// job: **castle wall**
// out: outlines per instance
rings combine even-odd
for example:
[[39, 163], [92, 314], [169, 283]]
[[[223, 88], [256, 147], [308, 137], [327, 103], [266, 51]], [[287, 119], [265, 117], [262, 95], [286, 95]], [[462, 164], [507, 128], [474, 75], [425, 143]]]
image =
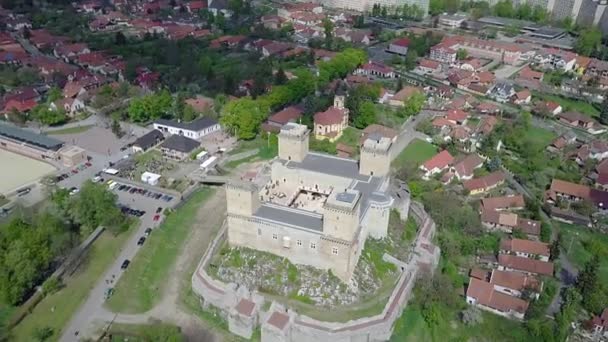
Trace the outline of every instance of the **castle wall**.
[[259, 208], [260, 204], [259, 195], [254, 187], [245, 185], [244, 187], [235, 186], [227, 183], [226, 188], [227, 208], [227, 212], [239, 215], [251, 215]]
[[390, 171], [390, 167], [391, 157], [389, 151], [367, 151], [363, 148], [360, 155], [360, 173], [365, 175], [382, 176], [387, 175]]
[[314, 190], [316, 186], [321, 191], [328, 190], [332, 188], [345, 189], [349, 187], [352, 181], [352, 180], [346, 178], [300, 169], [295, 169], [289, 168], [279, 163], [272, 163], [271, 179], [276, 182], [285, 183], [290, 187], [295, 189], [300, 186], [310, 187]]
[[322, 269], [331, 269], [334, 274], [344, 281], [348, 281], [354, 268], [352, 259], [357, 256], [357, 250], [361, 246], [356, 242], [352, 244], [342, 240], [325, 237], [320, 233], [285, 226], [256, 218], [228, 214], [228, 239], [230, 246], [244, 247], [267, 252], [286, 258], [292, 263], [308, 265]]
[[370, 236], [375, 239], [380, 239], [386, 237], [388, 234], [388, 221], [389, 221], [391, 205], [381, 205], [372, 203], [367, 211], [363, 220], [362, 225], [368, 236]]

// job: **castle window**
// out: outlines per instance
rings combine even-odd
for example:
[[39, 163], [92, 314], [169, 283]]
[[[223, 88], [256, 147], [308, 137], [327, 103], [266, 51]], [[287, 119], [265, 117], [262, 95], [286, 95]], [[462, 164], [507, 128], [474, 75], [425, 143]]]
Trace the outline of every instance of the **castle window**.
[[332, 254], [334, 255], [338, 255], [338, 248], [336, 247], [332, 247]]
[[311, 242], [310, 244], [310, 248], [312, 249], [316, 249], [316, 243], [315, 242]]
[[302, 240], [297, 240], [297, 246], [302, 246]]
[[272, 237], [275, 241], [276, 240], [278, 239], [278, 235], [277, 234], [273, 234]]

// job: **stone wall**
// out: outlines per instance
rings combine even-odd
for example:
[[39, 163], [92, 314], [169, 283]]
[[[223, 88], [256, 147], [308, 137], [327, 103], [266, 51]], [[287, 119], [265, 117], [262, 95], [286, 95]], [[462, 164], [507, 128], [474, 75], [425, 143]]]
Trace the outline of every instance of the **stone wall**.
[[[227, 230], [225, 224], [205, 254], [192, 278], [193, 291], [200, 296], [203, 306], [212, 305], [223, 311], [227, 316], [234, 311], [239, 301], [244, 298], [258, 303], [252, 316], [259, 317], [263, 342], [312, 341], [352, 342], [365, 341], [387, 341], [392, 334], [394, 324], [407, 304], [416, 279], [423, 272], [428, 270], [433, 271], [438, 264], [440, 251], [432, 242], [435, 232], [435, 224], [420, 203], [413, 202], [411, 210], [420, 227], [415, 240], [415, 248], [407, 261], [401, 261], [385, 254], [384, 259], [397, 265], [401, 271], [398, 282], [382, 312], [377, 315], [344, 322], [324, 322], [297, 313], [274, 302], [266, 313], [262, 308], [263, 297], [259, 294], [250, 292], [233, 284], [227, 284], [213, 279], [206, 273], [205, 269], [214, 254], [226, 238]], [[243, 336], [243, 327], [248, 331], [250, 322], [257, 322], [252, 318], [248, 320], [239, 320], [230, 325], [231, 332]]]

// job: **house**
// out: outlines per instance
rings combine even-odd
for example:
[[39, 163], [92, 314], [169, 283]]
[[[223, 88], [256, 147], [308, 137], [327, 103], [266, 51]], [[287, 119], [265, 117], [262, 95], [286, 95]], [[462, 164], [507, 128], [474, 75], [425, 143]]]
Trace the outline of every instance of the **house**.
[[207, 1], [197, 0], [199, 1], [193, 1], [186, 3], [186, 9], [187, 9], [189, 13], [197, 13], [201, 10], [205, 9], [207, 6]]
[[453, 167], [454, 171], [453, 171], [458, 180], [468, 180], [473, 178], [474, 170], [483, 166], [484, 160], [475, 153], [467, 156]]
[[511, 238], [513, 239], [503, 238], [500, 243], [499, 253], [504, 254], [515, 255], [519, 257], [531, 258], [532, 259], [544, 261], [549, 261], [550, 257], [550, 251], [549, 244], [530, 240]]
[[446, 150], [444, 150], [439, 153], [421, 165], [420, 168], [424, 173], [424, 178], [428, 179], [432, 175], [440, 173], [449, 168], [452, 163], [454, 159], [450, 153]]
[[264, 57], [268, 57], [277, 55], [291, 49], [291, 45], [286, 43], [278, 42], [271, 42], [271, 43], [263, 46], [262, 49], [262, 53]]
[[200, 147], [200, 142], [196, 140], [180, 135], [175, 134], [166, 139], [159, 147], [160, 150], [165, 158], [180, 161], [182, 161], [189, 157], [194, 151]]
[[499, 270], [513, 271], [517, 271], [529, 274], [549, 276], [553, 276], [554, 266], [552, 262], [538, 260], [522, 257], [514, 256], [516, 255], [499, 254], [498, 258]]
[[77, 98], [65, 98], [54, 101], [50, 104], [49, 108], [56, 111], [60, 109], [60, 108], [64, 110], [66, 114], [70, 116], [70, 117], [74, 117], [76, 113], [80, 112], [80, 111], [84, 110], [85, 106], [84, 102]]
[[201, 117], [190, 122], [180, 122], [171, 120], [161, 119], [158, 120], [153, 123], [154, 128], [164, 133], [174, 135], [179, 135], [198, 140], [209, 134], [220, 131], [222, 126], [214, 119], [206, 117]]
[[83, 43], [75, 43], [73, 44], [64, 44], [54, 47], [53, 53], [57, 58], [61, 58], [68, 62], [74, 57], [79, 55], [89, 53], [91, 52], [87, 45]]
[[551, 204], [555, 204], [559, 201], [562, 200], [570, 202], [575, 202], [584, 200], [595, 204], [598, 209], [603, 210], [608, 206], [608, 192], [592, 188], [588, 186], [569, 182], [557, 179], [553, 179], [550, 187], [546, 194], [546, 201]]
[[208, 11], [214, 15], [215, 16], [222, 14], [225, 18], [229, 18], [233, 15], [233, 11], [230, 9], [229, 2], [228, 0], [208, 0]]
[[535, 107], [534, 112], [538, 114], [543, 115], [549, 116], [550, 115], [554, 116], [560, 114], [563, 110], [562, 106], [555, 102], [551, 101], [548, 101], [544, 102], [539, 102]]
[[515, 94], [512, 99], [514, 104], [521, 105], [525, 104], [529, 104], [531, 101], [532, 95], [530, 91], [526, 89], [523, 90], [516, 93]]
[[266, 132], [271, 132], [278, 133], [284, 125], [290, 122], [297, 122], [301, 117], [303, 113], [303, 110], [297, 106], [290, 106], [268, 117], [267, 122], [262, 125], [262, 129]]
[[343, 132], [348, 126], [349, 110], [344, 106], [345, 96], [337, 94], [334, 99], [334, 105], [323, 112], [319, 112], [314, 115], [314, 133], [316, 139], [321, 140], [328, 139], [331, 143], [341, 137]]
[[386, 65], [382, 63], [373, 61], [369, 61], [369, 62], [359, 67], [355, 72], [355, 74], [368, 76], [372, 76], [382, 78], [393, 78], [397, 77], [395, 73], [393, 68]]
[[542, 50], [538, 52], [534, 58], [535, 63], [542, 68], [552, 70], [560, 70], [566, 72], [572, 71], [576, 63], [576, 54], [572, 52], [558, 49], [554, 48], [548, 48]]
[[589, 143], [582, 145], [577, 152], [575, 160], [580, 165], [584, 165], [588, 159], [592, 159], [597, 161], [601, 161], [608, 158], [608, 143], [604, 141], [600, 140], [594, 140]]
[[461, 125], [465, 125], [467, 120], [469, 116], [469, 113], [464, 111], [460, 109], [451, 109], [453, 110], [448, 110], [445, 117], [448, 121], [454, 124]]
[[490, 96], [499, 102], [504, 103], [509, 102], [510, 99], [515, 95], [515, 91], [512, 85], [502, 82], [497, 84], [490, 89]]
[[403, 56], [407, 55], [408, 49], [410, 42], [411, 41], [407, 38], [401, 38], [394, 40], [390, 43], [388, 47], [387, 52], [397, 54]]
[[492, 231], [497, 230], [503, 231], [507, 233], [511, 233], [515, 230], [518, 230], [530, 237], [534, 239], [540, 235], [541, 227], [541, 222], [534, 220], [523, 218], [516, 214], [504, 211], [488, 210], [482, 210], [480, 218], [482, 225]]
[[6, 101], [4, 105], [2, 112], [6, 115], [11, 112], [15, 111], [19, 113], [26, 113], [32, 110], [37, 104], [36, 100], [32, 99], [25, 100], [11, 99]]
[[518, 77], [519, 78], [527, 81], [531, 81], [542, 82], [544, 74], [542, 72], [536, 71], [532, 69], [528, 66], [526, 66], [519, 72]]
[[336, 38], [340, 38], [347, 42], [350, 42], [354, 44], [366, 45], [370, 44], [372, 39], [372, 35], [370, 31], [362, 30], [353, 30], [342, 27], [340, 27], [334, 30], [334, 35]]
[[433, 60], [437, 61], [441, 63], [450, 64], [454, 63], [456, 60], [456, 56], [457, 52], [453, 49], [442, 45], [436, 45], [432, 47], [431, 46], [429, 58]]
[[526, 291], [533, 296], [530, 297], [537, 299], [540, 297], [540, 293], [542, 292], [543, 284], [537, 277], [519, 272], [513, 272], [497, 270], [492, 270], [489, 282], [493, 285], [495, 291], [498, 291], [505, 294], [521, 298]]
[[564, 112], [566, 113], [561, 113], [557, 115], [558, 120], [563, 123], [576, 127], [584, 129], [593, 129], [596, 123], [595, 120], [583, 114], [576, 112]]
[[368, 139], [372, 139], [378, 141], [383, 138], [388, 138], [391, 142], [395, 142], [398, 135], [399, 134], [397, 130], [384, 126], [377, 124], [373, 124], [368, 126], [363, 130], [360, 141], [361, 146]]
[[593, 332], [595, 336], [599, 336], [608, 337], [608, 308], [605, 308], [602, 312], [600, 316], [594, 315], [590, 320], [585, 323], [585, 327]]
[[420, 88], [411, 86], [406, 86], [400, 90], [388, 100], [389, 105], [397, 107], [403, 107], [406, 101], [411, 97], [416, 94], [423, 94], [423, 92]]
[[424, 58], [419, 61], [418, 67], [417, 65], [418, 70], [422, 73], [429, 74], [442, 71], [441, 70], [441, 64], [437, 61], [432, 60]]
[[276, 15], [265, 15], [260, 18], [260, 21], [265, 28], [270, 29], [276, 30], [280, 28], [282, 26], [282, 22], [283, 20], [280, 16]]
[[481, 114], [496, 115], [500, 113], [501, 111], [500, 107], [490, 102], [483, 102], [478, 105], [477, 104], [476, 110]]
[[521, 195], [517, 195], [494, 197], [482, 198], [480, 203], [480, 207], [481, 211], [487, 211], [520, 210], [525, 207], [525, 203], [523, 195], [519, 194]]
[[498, 120], [495, 116], [485, 115], [480, 120], [480, 122], [476, 130], [476, 134], [482, 136], [488, 136], [493, 130], [497, 124]]
[[463, 183], [464, 188], [469, 191], [469, 195], [474, 195], [486, 192], [490, 190], [495, 188], [504, 183], [505, 179], [505, 175], [500, 171], [496, 171], [485, 176], [468, 180]]
[[529, 303], [522, 299], [511, 296], [495, 290], [493, 285], [487, 282], [471, 277], [466, 292], [466, 301], [469, 305], [473, 305], [479, 308], [507, 318], [513, 318], [523, 320]]
[[566, 147], [575, 144], [577, 141], [576, 136], [574, 133], [570, 132], [566, 132], [555, 139], [547, 148], [548, 151], [556, 153], [561, 151]]
[[154, 129], [142, 136], [135, 140], [132, 147], [134, 152], [144, 152], [155, 146], [165, 139], [163, 133], [158, 130]]

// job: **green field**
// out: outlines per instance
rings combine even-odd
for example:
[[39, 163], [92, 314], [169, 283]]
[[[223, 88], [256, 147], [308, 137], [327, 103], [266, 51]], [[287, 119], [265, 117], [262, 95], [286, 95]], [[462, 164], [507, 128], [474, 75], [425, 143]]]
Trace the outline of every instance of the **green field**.
[[206, 188], [197, 192], [181, 207], [169, 215], [159, 228], [154, 231], [147, 240], [144, 247], [132, 261], [128, 271], [123, 275], [116, 285], [114, 295], [105, 303], [112, 311], [126, 313], [140, 313], [151, 309], [160, 298], [164, 291], [167, 277], [171, 267], [175, 262], [182, 246], [196, 221], [196, 213], [203, 202], [212, 196], [215, 190]]
[[543, 99], [547, 101], [551, 101], [555, 102], [559, 104], [563, 107], [564, 112], [570, 111], [574, 111], [594, 117], [599, 117], [599, 110], [592, 105], [591, 103], [580, 100], [571, 99], [562, 97], [556, 95], [542, 94], [534, 92], [534, 97]]
[[570, 225], [559, 222], [553, 222], [553, 226], [557, 228], [562, 235], [562, 247], [568, 258], [568, 260], [580, 269], [584, 267], [585, 263], [592, 258], [593, 253], [599, 254], [600, 258], [600, 266], [599, 271], [600, 277], [604, 282], [608, 281], [608, 235], [595, 231], [583, 226]]
[[530, 142], [536, 144], [540, 146], [544, 149], [554, 141], [558, 137], [555, 133], [546, 129], [540, 128], [541, 127], [530, 126], [526, 131]]
[[111, 263], [116, 259], [129, 236], [131, 232], [135, 230], [115, 236], [106, 231], [102, 234], [93, 245], [83, 264], [73, 277], [68, 280], [66, 286], [59, 291], [43, 299], [34, 309], [32, 313], [25, 317], [11, 332], [13, 341], [33, 341], [32, 334], [37, 328], [50, 327], [54, 332], [52, 340], [58, 339], [63, 328], [88, 296], [90, 291]]
[[421, 164], [432, 157], [437, 153], [437, 147], [434, 145], [425, 141], [417, 139], [415, 139], [409, 143], [409, 144], [393, 162], [393, 166], [400, 167], [404, 165], [409, 163], [413, 163], [417, 165]]
[[49, 131], [46, 133], [49, 135], [58, 135], [71, 134], [75, 134], [82, 133], [88, 131], [91, 127], [92, 129], [93, 125], [83, 125], [85, 126], [80, 126], [62, 129]]
[[390, 341], [395, 342], [414, 342], [423, 341], [427, 342], [460, 341], [533, 341], [522, 324], [493, 314], [482, 311], [483, 322], [474, 326], [466, 326], [461, 323], [456, 312], [444, 313], [441, 317], [439, 324], [431, 327], [426, 323], [417, 304], [409, 304], [400, 318], [396, 321], [393, 333]]

